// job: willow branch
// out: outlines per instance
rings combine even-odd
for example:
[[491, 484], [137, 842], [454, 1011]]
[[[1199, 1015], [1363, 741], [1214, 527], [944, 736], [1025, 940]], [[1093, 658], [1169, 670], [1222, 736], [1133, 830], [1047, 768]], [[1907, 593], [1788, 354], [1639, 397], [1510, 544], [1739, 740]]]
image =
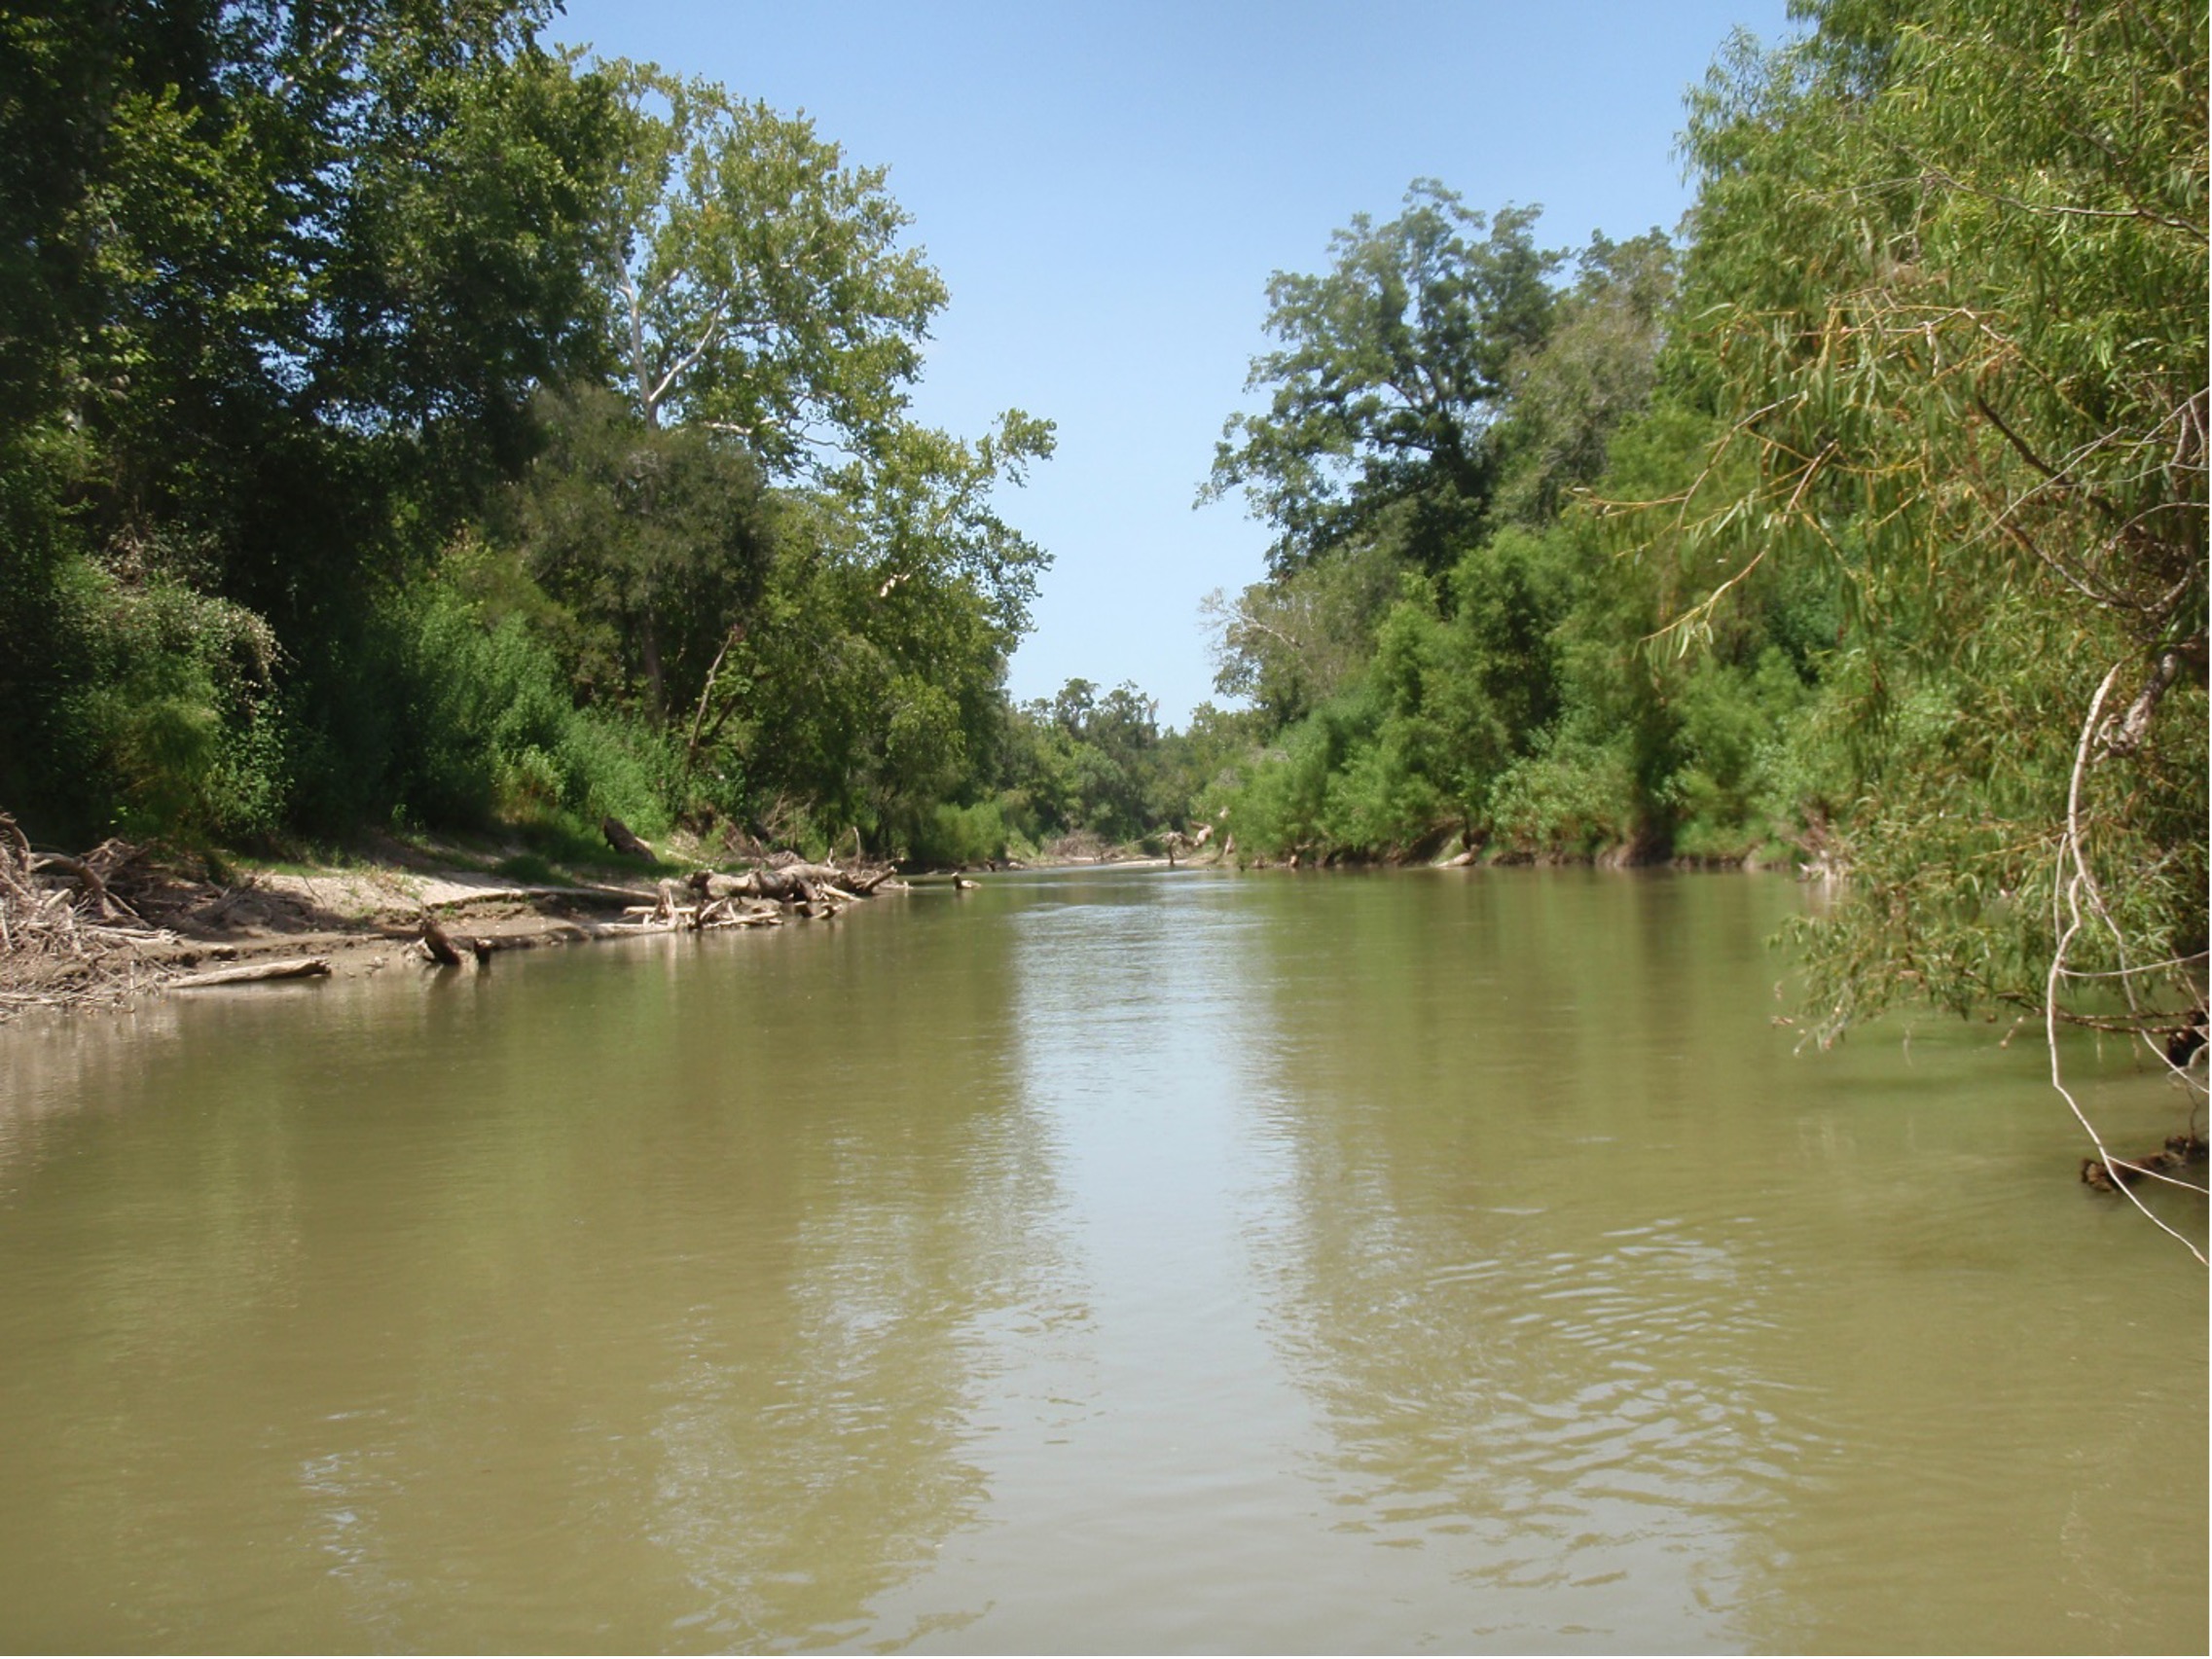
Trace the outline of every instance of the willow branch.
[[[2212, 1265], [2195, 1244], [2153, 1212], [2120, 1173], [2120, 1167], [2076, 1098], [2065, 1084], [2058, 1036], [2059, 986], [2072, 941], [2085, 924], [2081, 901], [2084, 884], [2092, 883], [2083, 846], [2081, 815], [2082, 790], [2106, 700], [2123, 666], [2116, 663], [2100, 682], [2081, 730], [2069, 784], [2065, 834], [2061, 846], [2053, 897], [2054, 913], [2062, 898], [2068, 915], [2058, 936], [2047, 979], [2044, 1014], [2052, 1086], [2089, 1137], [2114, 1186], [2153, 1224], [2182, 1244], [2200, 1265]], [[2131, 1173], [2156, 1173], [2129, 1164]]]

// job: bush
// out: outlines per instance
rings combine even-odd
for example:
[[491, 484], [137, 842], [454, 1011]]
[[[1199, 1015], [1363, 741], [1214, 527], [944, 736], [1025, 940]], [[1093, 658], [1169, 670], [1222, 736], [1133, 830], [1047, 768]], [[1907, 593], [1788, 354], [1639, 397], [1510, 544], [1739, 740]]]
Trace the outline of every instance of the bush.
[[911, 856], [918, 862], [932, 865], [969, 866], [1005, 860], [1010, 833], [1001, 805], [996, 800], [963, 807], [939, 803], [918, 824], [910, 840]]
[[54, 655], [73, 668], [54, 740], [61, 751], [79, 758], [81, 811], [103, 826], [140, 837], [163, 836], [194, 842], [266, 837], [284, 821], [289, 792], [284, 716], [272, 689], [276, 658], [275, 638], [265, 621], [250, 610], [163, 577], [130, 584], [88, 560], [74, 560], [60, 573]]
[[426, 824], [476, 828], [495, 822], [527, 827], [617, 815], [646, 836], [666, 832], [675, 769], [669, 741], [628, 718], [574, 707], [556, 655], [519, 615], [487, 629], [469, 603], [450, 588], [435, 582], [395, 596], [385, 618], [392, 676], [399, 692], [392, 735], [390, 795], [404, 817]]

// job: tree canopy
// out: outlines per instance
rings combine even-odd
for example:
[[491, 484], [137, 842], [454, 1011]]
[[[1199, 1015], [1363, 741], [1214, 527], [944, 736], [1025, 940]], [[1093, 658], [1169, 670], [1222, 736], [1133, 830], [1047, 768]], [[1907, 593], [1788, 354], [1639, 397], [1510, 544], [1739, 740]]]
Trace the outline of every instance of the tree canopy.
[[718, 85], [619, 60], [607, 66], [623, 111], [623, 145], [601, 240], [599, 274], [606, 291], [608, 344], [634, 410], [651, 427], [671, 414], [743, 440], [778, 475], [811, 471], [819, 451], [864, 451], [898, 421], [931, 318], [946, 304], [945, 286], [917, 250], [898, 245], [910, 220], [885, 191], [885, 169], [849, 167], [838, 145], [817, 138], [811, 121], [736, 100]]
[[1003, 666], [1027, 622], [1044, 554], [1001, 514], [1002, 493], [1052, 451], [1051, 424], [1016, 410], [969, 438], [918, 427], [905, 412], [930, 321], [947, 301], [880, 168], [854, 165], [808, 122], [646, 63], [588, 64], [539, 47], [540, 1], [256, 3], [170, 10], [14, 7], [0, 20], [0, 791], [37, 826], [80, 835], [113, 826], [226, 838], [409, 820], [765, 819], [897, 841], [945, 794], [985, 787], [1004, 715]]
[[1408, 190], [1400, 216], [1379, 227], [1361, 213], [1330, 239], [1331, 270], [1319, 276], [1279, 272], [1269, 281], [1266, 331], [1283, 344], [1253, 359], [1247, 390], [1269, 394], [1268, 410], [1229, 417], [1202, 500], [1244, 489], [1253, 513], [1277, 531], [1269, 556], [1278, 575], [1287, 574], [1364, 530], [1393, 509], [1409, 517], [1409, 537], [1432, 569], [1449, 563], [1448, 549], [1479, 525], [1497, 484], [1497, 435], [1515, 359], [1542, 344], [1558, 299], [1548, 279], [1563, 256], [1534, 245], [1535, 209], [1506, 207], [1488, 219], [1435, 180], [1417, 180]]

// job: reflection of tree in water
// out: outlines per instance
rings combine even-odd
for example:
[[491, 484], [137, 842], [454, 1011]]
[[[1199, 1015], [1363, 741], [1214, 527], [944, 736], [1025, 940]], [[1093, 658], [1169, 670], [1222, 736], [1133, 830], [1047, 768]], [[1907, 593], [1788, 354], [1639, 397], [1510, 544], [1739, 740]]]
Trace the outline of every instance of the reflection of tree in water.
[[1270, 1020], [1290, 1033], [1255, 1079], [1295, 1172], [1255, 1255], [1275, 1288], [1277, 1342], [1333, 1436], [1318, 1483], [1377, 1545], [1426, 1549], [1477, 1590], [1482, 1629], [1539, 1640], [1580, 1629], [1666, 1648], [2159, 1647], [2201, 1632], [2204, 1548], [2203, 1286], [2193, 1281], [2180, 1306], [2115, 1308], [2114, 1283], [2137, 1248], [2071, 1191], [2065, 1129], [2041, 1110], [2039, 1056], [1995, 1049], [2001, 1029], [1945, 1024], [1803, 1060], [1763, 1024], [1778, 964], [1759, 946], [1788, 891], [1756, 882], [1505, 875], [1343, 906], [1339, 925], [1306, 912], [1271, 945]]
[[1259, 1268], [1273, 1281], [1277, 1341], [1334, 1439], [1319, 1483], [1342, 1511], [1337, 1531], [1440, 1554], [1476, 1595], [1473, 1628], [1486, 1634], [1607, 1633], [1667, 1646], [1737, 1640], [1745, 1527], [1775, 1504], [1796, 1448], [1781, 1430], [1759, 1372], [1762, 1278], [1702, 1208], [1699, 1151], [1683, 1124], [1692, 1091], [1719, 1086], [1702, 1033], [1713, 1001], [1738, 989], [1686, 984], [1668, 951], [1714, 922], [1673, 911], [1664, 887], [1507, 877], [1491, 883], [1404, 884], [1401, 901], [1348, 889], [1339, 926], [1303, 919], [1269, 986], [1277, 1028], [1297, 1033], [1262, 1083], [1295, 1169], [1287, 1203], [1258, 1244]]
[[42, 1334], [11, 1353], [13, 1417], [0, 1432], [13, 1491], [0, 1504], [0, 1592], [18, 1628], [138, 1645], [238, 1640], [259, 1646], [780, 1646], [838, 1640], [974, 1511], [978, 1487], [959, 1442], [981, 1379], [973, 1331], [1052, 1271], [1048, 1178], [1006, 1079], [1004, 958], [921, 915], [807, 937], [745, 938], [686, 950], [512, 963], [480, 987], [340, 986], [305, 1008], [240, 1010], [236, 1028], [119, 1066], [109, 1112], [54, 1115], [0, 1221], [0, 1249], [30, 1241], [70, 1272], [0, 1282], [0, 1326]]
[[870, 1627], [872, 1599], [927, 1564], [945, 1538], [974, 1516], [984, 1496], [980, 1471], [960, 1455], [965, 1421], [985, 1381], [976, 1325], [1033, 1294], [1052, 1255], [1036, 1225], [1053, 1199], [1032, 1126], [1009, 1110], [1006, 962], [969, 929], [900, 918], [921, 936], [891, 942], [854, 930], [839, 940], [830, 961], [764, 976], [747, 1007], [747, 1028], [774, 1035], [775, 1061], [757, 1071], [772, 1100], [748, 1099], [703, 1186], [730, 1193], [727, 1214], [702, 1222], [682, 1297], [664, 1298], [648, 1436], [653, 1448], [648, 1537], [671, 1575], [673, 1641], [758, 1648], [856, 1639]]
[[[682, 1572], [700, 1608], [678, 1622], [714, 1645], [768, 1646], [856, 1639], [869, 1629], [871, 1599], [928, 1564], [947, 1535], [975, 1517], [986, 1496], [981, 1470], [961, 1456], [967, 1416], [984, 1385], [974, 1326], [1035, 1289], [1024, 1263], [1028, 1210], [1021, 1188], [1035, 1173], [996, 1136], [961, 1125], [908, 1127], [901, 1151], [877, 1161], [859, 1144], [840, 1149], [838, 1178], [801, 1197], [782, 1233], [789, 1253], [774, 1286], [752, 1285], [732, 1299], [751, 1307], [703, 1306], [663, 1339], [670, 1367], [658, 1386], [653, 1541]], [[943, 1190], [943, 1170], [966, 1170], [977, 1183], [964, 1192]]]

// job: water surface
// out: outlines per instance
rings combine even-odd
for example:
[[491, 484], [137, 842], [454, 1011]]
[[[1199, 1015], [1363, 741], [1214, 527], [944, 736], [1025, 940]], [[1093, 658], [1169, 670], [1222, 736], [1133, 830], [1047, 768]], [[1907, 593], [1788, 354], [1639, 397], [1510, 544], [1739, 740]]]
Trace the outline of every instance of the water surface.
[[[1306, 878], [1151, 872], [1030, 877], [867, 905], [831, 926], [500, 957], [492, 971], [263, 988], [0, 1032], [0, 1646], [153, 1649], [2202, 1649], [2206, 1637], [2206, 1311], [2203, 1274], [2141, 1222], [2070, 1179], [2079, 1151], [2027, 1033], [1933, 1022], [1797, 1056], [1765, 939], [1802, 895], [1775, 880], [1513, 871]], [[2121, 1146], [2153, 1145], [2174, 1127], [2175, 1099], [2120, 1049], [2072, 1056]]]

